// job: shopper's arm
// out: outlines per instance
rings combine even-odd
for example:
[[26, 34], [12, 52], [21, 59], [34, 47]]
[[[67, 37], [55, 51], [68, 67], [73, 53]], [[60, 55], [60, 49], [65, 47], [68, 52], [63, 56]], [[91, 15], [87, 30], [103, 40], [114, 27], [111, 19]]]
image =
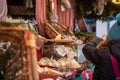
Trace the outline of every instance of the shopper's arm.
[[99, 58], [98, 48], [97, 50], [96, 46], [99, 45], [97, 44], [103, 40], [100, 38], [98, 38], [96, 39], [92, 41], [91, 41], [84, 46], [82, 50], [84, 55], [86, 58], [88, 60], [95, 64], [98, 64], [99, 62], [98, 58]]

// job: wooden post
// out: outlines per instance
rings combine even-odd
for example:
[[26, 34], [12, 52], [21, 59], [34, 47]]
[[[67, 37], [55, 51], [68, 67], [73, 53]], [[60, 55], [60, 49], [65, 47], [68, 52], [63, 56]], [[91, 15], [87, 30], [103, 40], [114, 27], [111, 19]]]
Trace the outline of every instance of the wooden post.
[[39, 80], [39, 77], [37, 69], [37, 57], [36, 48], [30, 48], [31, 54], [30, 52], [31, 58], [32, 70], [33, 80]]
[[[32, 76], [32, 80], [39, 80], [39, 78], [37, 70], [37, 58], [36, 45], [35, 35], [32, 33], [28, 31], [26, 31], [24, 36], [26, 45], [28, 49], [28, 54], [30, 54], [30, 60], [31, 66], [30, 64], [31, 68], [32, 74], [31, 72]], [[30, 78], [30, 80], [31, 80], [31, 79]]]

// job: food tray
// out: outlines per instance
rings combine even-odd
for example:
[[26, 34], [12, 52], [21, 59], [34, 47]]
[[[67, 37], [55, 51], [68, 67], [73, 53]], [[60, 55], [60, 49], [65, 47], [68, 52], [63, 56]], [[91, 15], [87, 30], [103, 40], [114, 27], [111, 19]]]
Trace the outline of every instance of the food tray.
[[[77, 73], [75, 68], [72, 68], [60, 67], [46, 66], [48, 65], [44, 66], [46, 65], [38, 65], [43, 68], [47, 67], [52, 69], [55, 70], [65, 73], [63, 75], [55, 74], [51, 74], [39, 73], [39, 78], [42, 79], [48, 78], [57, 79], [58, 77], [65, 78], [69, 78], [67, 77], [73, 78], [76, 74]], [[67, 76], [66, 74], [70, 74], [68, 73], [71, 72], [71, 75]]]

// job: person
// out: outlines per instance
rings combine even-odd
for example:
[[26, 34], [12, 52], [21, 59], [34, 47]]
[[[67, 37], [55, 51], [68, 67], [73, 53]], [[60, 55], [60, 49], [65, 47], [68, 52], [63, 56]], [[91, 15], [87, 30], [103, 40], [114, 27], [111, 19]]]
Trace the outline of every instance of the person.
[[37, 56], [37, 60], [40, 60], [43, 56], [44, 58], [44, 56], [42, 52], [42, 48], [45, 42], [46, 44], [47, 40], [44, 36], [38, 35], [37, 35], [35, 39], [36, 39], [36, 44]]
[[103, 38], [95, 38], [87, 43], [85, 45], [82, 50], [83, 53], [87, 60], [88, 60], [94, 64], [95, 66], [94, 73], [93, 71], [93, 76], [92, 80], [117, 80], [115, 75], [114, 70], [111, 59], [110, 55], [112, 54], [117, 60], [118, 62], [118, 66], [120, 70], [120, 13], [118, 13], [116, 17], [116, 21], [117, 20], [112, 26], [105, 37], [105, 34], [103, 37], [105, 38], [101, 39]]

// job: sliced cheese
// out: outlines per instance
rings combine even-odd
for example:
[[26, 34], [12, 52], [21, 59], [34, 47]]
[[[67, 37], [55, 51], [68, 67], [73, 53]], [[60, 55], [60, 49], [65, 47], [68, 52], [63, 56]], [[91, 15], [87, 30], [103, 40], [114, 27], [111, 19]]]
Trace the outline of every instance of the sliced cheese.
[[55, 39], [58, 40], [60, 40], [62, 36], [60, 35], [62, 34], [58, 34]]

